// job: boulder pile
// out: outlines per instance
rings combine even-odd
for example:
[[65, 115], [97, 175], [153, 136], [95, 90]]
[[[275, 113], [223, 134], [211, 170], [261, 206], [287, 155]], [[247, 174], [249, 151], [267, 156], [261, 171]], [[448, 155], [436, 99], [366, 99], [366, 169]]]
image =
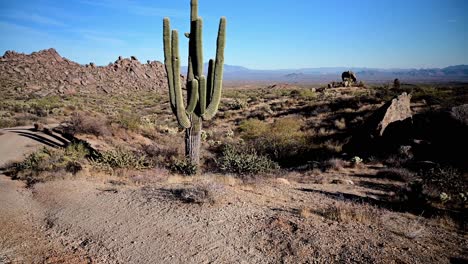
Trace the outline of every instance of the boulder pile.
[[120, 56], [115, 62], [105, 66], [97, 66], [93, 63], [82, 65], [62, 57], [58, 53], [55, 49], [50, 49], [28, 54], [24, 54], [11, 51], [7, 51], [0, 59], [0, 89], [14, 89], [22, 93], [35, 93], [39, 95], [58, 94], [91, 93], [125, 93], [139, 91], [154, 91], [167, 89], [166, 72], [165, 74], [164, 64], [158, 61], [148, 61], [144, 64], [138, 61], [137, 57], [125, 58]]

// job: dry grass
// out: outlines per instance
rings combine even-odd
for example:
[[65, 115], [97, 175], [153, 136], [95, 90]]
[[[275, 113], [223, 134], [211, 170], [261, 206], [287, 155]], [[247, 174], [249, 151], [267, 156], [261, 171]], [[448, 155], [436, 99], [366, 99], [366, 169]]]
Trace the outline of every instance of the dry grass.
[[378, 172], [377, 176], [383, 178], [391, 180], [406, 182], [408, 182], [414, 179], [415, 175], [410, 171], [404, 168], [391, 168], [383, 170], [382, 170]]
[[66, 128], [66, 132], [73, 134], [89, 134], [97, 136], [105, 136], [110, 135], [110, 130], [107, 124], [107, 119], [103, 117], [94, 117], [89, 114], [84, 113], [80, 112], [74, 112]]
[[225, 192], [225, 189], [223, 185], [212, 182], [198, 182], [194, 184], [184, 188], [176, 188], [171, 191], [174, 196], [175, 197], [187, 203], [201, 204], [208, 204], [212, 205], [221, 202], [223, 196]]
[[299, 216], [301, 216], [301, 217], [306, 219], [310, 217], [311, 217], [312, 213], [312, 210], [310, 208], [304, 207], [302, 209], [301, 207], [298, 211]]
[[338, 158], [333, 158], [328, 160], [324, 163], [324, 167], [326, 170], [341, 171], [346, 167], [349, 165], [348, 162]]
[[330, 220], [347, 223], [351, 223], [355, 222], [363, 224], [380, 224], [380, 213], [378, 209], [374, 207], [367, 204], [363, 204], [350, 202], [336, 202], [329, 206], [319, 209], [314, 212]]
[[342, 130], [346, 129], [346, 122], [344, 118], [340, 118], [342, 119], [338, 119], [334, 121], [334, 124], [337, 129]]

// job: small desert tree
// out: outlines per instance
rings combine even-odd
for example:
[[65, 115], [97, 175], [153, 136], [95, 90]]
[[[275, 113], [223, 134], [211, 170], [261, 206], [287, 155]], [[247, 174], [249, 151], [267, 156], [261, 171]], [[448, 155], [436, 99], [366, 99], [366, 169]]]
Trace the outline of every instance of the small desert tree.
[[221, 96], [224, 58], [225, 38], [226, 20], [223, 16], [220, 21], [218, 33], [216, 56], [215, 60], [211, 59], [209, 63], [207, 77], [203, 73], [202, 23], [202, 18], [198, 16], [198, 0], [191, 0], [191, 22], [190, 33], [184, 33], [189, 40], [189, 51], [187, 81], [186, 85], [187, 89], [187, 106], [184, 105], [184, 101], [182, 93], [180, 73], [180, 64], [178, 30], [171, 30], [169, 18], [164, 18], [163, 33], [164, 44], [165, 64], [169, 88], [170, 103], [172, 110], [176, 117], [180, 126], [186, 129], [185, 138], [186, 156], [193, 165], [199, 165], [200, 155], [202, 120], [208, 120], [214, 117], [218, 109]]

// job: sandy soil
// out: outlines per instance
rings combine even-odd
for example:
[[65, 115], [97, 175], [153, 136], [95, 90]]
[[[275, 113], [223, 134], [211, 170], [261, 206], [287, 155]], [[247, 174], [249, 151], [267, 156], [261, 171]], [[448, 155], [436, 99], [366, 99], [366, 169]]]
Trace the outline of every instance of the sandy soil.
[[[163, 177], [154, 172], [152, 181], [144, 184], [130, 184], [115, 178], [95, 177], [88, 178], [80, 177], [37, 184], [27, 189], [23, 183], [12, 180], [4, 175], [0, 176], [0, 263], [448, 263], [466, 258], [467, 246], [466, 234], [451, 228], [438, 224], [433, 220], [407, 213], [378, 208], [370, 217], [341, 222], [324, 217], [315, 210], [343, 203], [350, 197], [380, 197], [392, 191], [387, 188], [370, 188], [370, 186], [396, 186], [397, 184], [373, 177], [376, 168], [363, 168], [358, 171], [352, 170], [330, 173], [324, 177], [352, 180], [353, 184], [314, 184], [312, 176], [304, 174], [290, 175], [289, 180], [273, 179], [247, 184], [224, 177], [209, 175], [189, 181], [176, 177]], [[216, 204], [194, 204], [181, 201], [174, 191], [199, 185], [200, 180], [217, 195]], [[14, 134], [5, 134], [0, 137], [2, 162], [7, 162], [11, 157], [17, 158], [28, 149], [23, 138], [23, 147], [3, 141], [17, 140]], [[356, 206], [366, 208], [365, 199]], [[7, 146], [12, 146], [16, 149], [12, 153]]]

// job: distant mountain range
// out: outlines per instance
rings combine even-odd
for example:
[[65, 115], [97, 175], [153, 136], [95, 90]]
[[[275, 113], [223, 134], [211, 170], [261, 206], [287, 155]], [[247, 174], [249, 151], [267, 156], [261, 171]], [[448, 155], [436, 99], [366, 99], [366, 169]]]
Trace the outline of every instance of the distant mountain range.
[[[398, 68], [392, 69], [368, 68], [362, 67], [330, 67], [312, 68], [290, 69], [268, 70], [257, 70], [239, 66], [229, 65], [225, 65], [224, 72], [224, 77], [226, 80], [239, 81], [273, 81], [305, 83], [314, 82], [325, 82], [336, 81], [341, 78], [341, 73], [348, 70], [354, 71], [360, 80], [380, 82], [392, 80], [398, 78], [404, 81], [468, 81], [468, 65], [461, 65], [451, 66], [444, 68], [414, 69], [402, 69]], [[184, 74], [187, 70], [187, 67], [183, 67], [182, 71]], [[207, 64], [205, 64], [205, 72], [207, 72]]]

